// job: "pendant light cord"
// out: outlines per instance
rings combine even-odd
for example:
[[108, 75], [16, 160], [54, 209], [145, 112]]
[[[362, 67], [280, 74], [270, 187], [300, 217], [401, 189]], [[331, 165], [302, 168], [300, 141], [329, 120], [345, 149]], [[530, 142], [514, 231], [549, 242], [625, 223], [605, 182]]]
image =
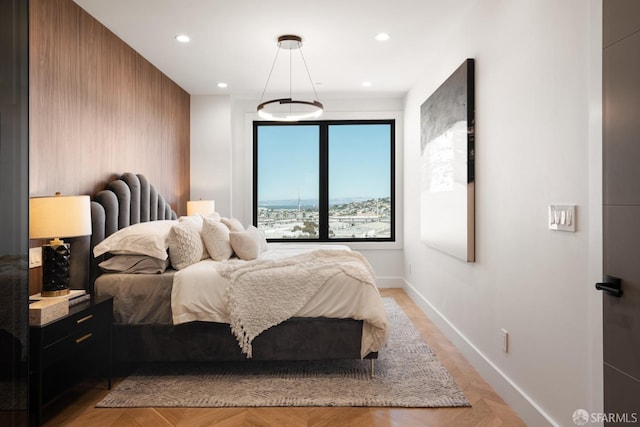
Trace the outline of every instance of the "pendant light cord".
[[[290, 49], [289, 68], [289, 87], [290, 85], [289, 92], [289, 98], [293, 99], [292, 92], [292, 63], [293, 49]], [[290, 114], [293, 110], [292, 109], [292, 104], [289, 104], [289, 110]], [[300, 45], [298, 48], [300, 49]]]
[[[278, 49], [275, 56], [257, 107], [257, 112], [260, 117], [264, 119], [278, 121], [295, 121], [314, 118], [318, 117], [322, 114], [324, 107], [322, 103], [318, 101], [318, 94], [312, 80], [308, 65], [302, 51], [302, 40], [299, 36], [291, 35], [283, 35], [278, 38]], [[290, 49], [289, 66], [289, 98], [281, 98], [263, 102], [278, 59], [279, 55], [281, 49]], [[308, 101], [297, 99], [293, 99], [293, 51], [294, 49], [299, 50], [301, 58], [315, 97], [314, 101]], [[301, 109], [294, 113], [294, 106]], [[277, 106], [289, 108], [277, 110]]]
[[[301, 45], [297, 50], [299, 50], [302, 60], [304, 66], [312, 89], [316, 100], [319, 99], [316, 88], [311, 77], [310, 72], [303, 54]], [[281, 49], [279, 46], [274, 59], [264, 88], [260, 98], [260, 104], [264, 99], [265, 94], [278, 58]], [[290, 53], [289, 64], [289, 97], [293, 99], [292, 92], [292, 61], [293, 49], [289, 49]]]
[[314, 93], [315, 97], [316, 100], [320, 99], [319, 98], [315, 87], [311, 78], [311, 76], [304, 57], [301, 46], [300, 49], [299, 47], [301, 58], [302, 56], [303, 63], [307, 72], [308, 77]]
[[272, 66], [268, 75], [268, 77], [264, 88], [260, 98], [260, 103], [263, 101], [268, 85], [277, 61], [278, 56], [280, 51], [280, 47], [278, 47]]

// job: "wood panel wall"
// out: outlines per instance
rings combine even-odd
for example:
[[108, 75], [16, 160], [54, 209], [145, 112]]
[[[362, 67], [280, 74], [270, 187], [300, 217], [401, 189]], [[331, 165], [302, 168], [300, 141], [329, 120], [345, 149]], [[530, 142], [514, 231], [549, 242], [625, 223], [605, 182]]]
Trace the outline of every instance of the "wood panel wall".
[[30, 0], [30, 196], [52, 195], [57, 191], [66, 194], [94, 194], [123, 172], [143, 173], [179, 214], [185, 214], [189, 191], [189, 119], [190, 97], [186, 92], [71, 0]]
[[[143, 173], [179, 215], [186, 214], [186, 202], [189, 196], [190, 118], [190, 95], [181, 88], [71, 0], [29, 0], [29, 103], [29, 196], [53, 195], [58, 191], [66, 195], [88, 194], [92, 196], [105, 187], [107, 183], [125, 172]], [[30, 294], [40, 292], [42, 279], [41, 268], [32, 268], [29, 276]], [[71, 276], [72, 288], [85, 286], [85, 275], [76, 273]], [[72, 239], [72, 271], [80, 261], [73, 254], [74, 240]], [[41, 246], [44, 241], [30, 241], [30, 247]]]

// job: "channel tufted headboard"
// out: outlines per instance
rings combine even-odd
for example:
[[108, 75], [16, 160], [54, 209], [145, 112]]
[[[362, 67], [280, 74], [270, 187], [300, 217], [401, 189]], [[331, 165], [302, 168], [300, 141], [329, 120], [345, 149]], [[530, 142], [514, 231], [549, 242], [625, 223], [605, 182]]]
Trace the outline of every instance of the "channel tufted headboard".
[[106, 189], [101, 191], [95, 195], [91, 203], [92, 231], [90, 246], [90, 285], [92, 289], [95, 279], [101, 274], [98, 265], [103, 259], [93, 257], [93, 247], [110, 235], [122, 228], [142, 222], [161, 220], [177, 219], [177, 214], [159, 193], [154, 186], [150, 184], [143, 174], [124, 173], [121, 177], [108, 184]]

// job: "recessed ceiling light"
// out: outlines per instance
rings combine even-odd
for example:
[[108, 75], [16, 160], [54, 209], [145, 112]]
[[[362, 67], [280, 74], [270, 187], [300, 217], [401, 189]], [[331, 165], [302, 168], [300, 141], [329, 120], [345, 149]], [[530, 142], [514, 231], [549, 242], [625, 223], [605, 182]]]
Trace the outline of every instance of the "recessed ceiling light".
[[368, 81], [364, 81], [363, 83], [362, 81], [362, 86], [365, 87], [370, 87], [372, 86], [372, 82]]
[[176, 40], [182, 43], [187, 43], [190, 41], [190, 37], [186, 35], [182, 34], [179, 34], [175, 36], [175, 38]]
[[378, 33], [375, 37], [376, 40], [381, 41], [386, 41], [390, 39], [390, 35], [388, 33], [380, 32], [382, 33]]
[[217, 85], [217, 87], [222, 88], [227, 88], [228, 86], [228, 84], [223, 82], [219, 82]]

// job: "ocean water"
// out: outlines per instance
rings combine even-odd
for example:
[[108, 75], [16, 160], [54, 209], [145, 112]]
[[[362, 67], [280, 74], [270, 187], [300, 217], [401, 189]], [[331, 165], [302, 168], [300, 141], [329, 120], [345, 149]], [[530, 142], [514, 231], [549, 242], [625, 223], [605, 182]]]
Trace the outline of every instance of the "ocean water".
[[[265, 208], [277, 210], [294, 210], [298, 208], [298, 199], [291, 199], [289, 200], [260, 201], [258, 207], [261, 208]], [[329, 206], [332, 206], [351, 203], [352, 202], [358, 202], [375, 199], [371, 197], [354, 197], [352, 198], [347, 198], [333, 199], [329, 201]], [[311, 209], [318, 209], [318, 199], [300, 199], [300, 206], [302, 210]]]

